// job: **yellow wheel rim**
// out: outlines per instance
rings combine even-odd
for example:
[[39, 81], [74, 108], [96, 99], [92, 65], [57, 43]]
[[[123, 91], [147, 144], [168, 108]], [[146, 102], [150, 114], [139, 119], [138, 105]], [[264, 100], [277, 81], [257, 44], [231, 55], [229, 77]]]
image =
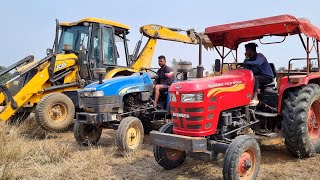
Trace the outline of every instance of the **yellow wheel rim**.
[[66, 118], [67, 114], [67, 108], [65, 104], [59, 103], [57, 103], [55, 104], [50, 107], [49, 108], [48, 112], [48, 116], [50, 120], [56, 122], [60, 122], [64, 120]]
[[126, 137], [127, 146], [128, 145], [130, 149], [134, 149], [138, 147], [139, 146], [141, 134], [138, 127], [136, 126], [132, 126], [128, 129]]

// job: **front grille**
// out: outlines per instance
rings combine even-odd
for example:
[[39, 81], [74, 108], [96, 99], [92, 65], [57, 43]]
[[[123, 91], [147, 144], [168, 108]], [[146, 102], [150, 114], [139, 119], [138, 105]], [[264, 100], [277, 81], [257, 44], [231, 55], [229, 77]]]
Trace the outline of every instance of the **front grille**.
[[[217, 102], [215, 97], [210, 99], [206, 99], [207, 102], [189, 103], [183, 103], [179, 101], [170, 103], [171, 111], [176, 116], [172, 116], [172, 119], [175, 131], [182, 135], [186, 135], [191, 132], [196, 133], [195, 136], [201, 136], [201, 133], [211, 131], [215, 131], [215, 126], [217, 126], [217, 118], [219, 117], [219, 113], [216, 104]], [[207, 106], [203, 107], [205, 103]]]
[[186, 108], [185, 111], [188, 112], [204, 112], [204, 108]]
[[202, 125], [187, 125], [187, 128], [190, 129], [200, 130]]
[[203, 119], [203, 117], [201, 116], [191, 116], [191, 117], [186, 119], [186, 120], [191, 121], [202, 121]]

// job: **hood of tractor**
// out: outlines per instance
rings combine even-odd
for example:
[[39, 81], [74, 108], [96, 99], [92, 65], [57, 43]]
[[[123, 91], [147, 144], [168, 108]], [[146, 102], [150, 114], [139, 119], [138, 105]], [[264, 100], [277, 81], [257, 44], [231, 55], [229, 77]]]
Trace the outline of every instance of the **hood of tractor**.
[[233, 70], [217, 77], [204, 78], [190, 81], [184, 81], [172, 84], [169, 89], [171, 98], [170, 102], [170, 106], [174, 128], [173, 130], [175, 134], [191, 136], [197, 136], [201, 137], [214, 134], [216, 131], [219, 118], [221, 112], [233, 108], [248, 105], [253, 95], [254, 77], [251, 71], [247, 70]]
[[83, 92], [90, 91], [103, 91], [104, 96], [122, 95], [120, 96], [122, 96], [129, 93], [140, 92], [151, 91], [152, 89], [152, 84], [153, 84], [148, 74], [146, 73], [134, 73], [133, 75], [129, 76], [117, 77], [110, 79], [108, 79], [104, 80], [102, 84], [99, 84], [99, 82], [96, 82], [91, 84], [87, 86], [83, 89]]
[[186, 93], [201, 92], [213, 90], [221, 92], [226, 91], [234, 90], [235, 91], [239, 89], [250, 87], [253, 88], [253, 74], [248, 70], [232, 70], [220, 76], [210, 77], [204, 78], [188, 81], [183, 81], [175, 83], [170, 86], [169, 92], [171, 93], [182, 92]]

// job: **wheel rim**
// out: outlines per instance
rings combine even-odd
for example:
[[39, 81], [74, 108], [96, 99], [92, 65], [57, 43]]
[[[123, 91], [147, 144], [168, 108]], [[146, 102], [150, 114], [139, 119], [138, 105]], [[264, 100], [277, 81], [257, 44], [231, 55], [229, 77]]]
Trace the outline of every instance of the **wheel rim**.
[[254, 151], [251, 149], [249, 149], [247, 150], [241, 154], [238, 165], [238, 172], [240, 179], [249, 179], [253, 174], [255, 169], [255, 165], [256, 157]]
[[132, 126], [128, 129], [126, 138], [127, 144], [128, 145], [130, 149], [134, 149], [138, 147], [140, 142], [141, 133], [137, 125], [134, 125]]
[[173, 161], [175, 161], [179, 159], [182, 155], [183, 151], [173, 149], [169, 148], [165, 148], [165, 151], [167, 158]]
[[319, 137], [320, 127], [319, 129], [320, 121], [320, 117], [318, 113], [314, 113], [317, 112], [319, 112], [320, 108], [320, 102], [317, 100], [313, 102], [310, 108], [308, 115], [308, 127], [309, 137], [312, 143], [316, 143], [318, 141]]
[[48, 112], [48, 116], [50, 120], [56, 122], [60, 122], [64, 120], [66, 118], [67, 114], [67, 106], [65, 104], [61, 103], [57, 103], [55, 104], [50, 107], [49, 108]]

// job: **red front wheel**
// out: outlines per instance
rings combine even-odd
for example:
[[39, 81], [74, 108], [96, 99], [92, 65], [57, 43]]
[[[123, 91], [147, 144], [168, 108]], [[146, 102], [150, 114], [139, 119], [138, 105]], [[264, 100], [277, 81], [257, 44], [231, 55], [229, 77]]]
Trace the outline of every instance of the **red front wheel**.
[[259, 171], [260, 165], [260, 160], [261, 158], [259, 145], [255, 138], [247, 135], [243, 135], [235, 138], [230, 145], [225, 155], [223, 167], [223, 173], [224, 179], [230, 180], [237, 179], [243, 180], [252, 179], [256, 178]]
[[[168, 169], [173, 169], [180, 166], [185, 161], [186, 157], [186, 152], [178, 150], [168, 148], [155, 145], [153, 150], [155, 159], [159, 165], [163, 167], [165, 169], [170, 170]], [[159, 131], [161, 132], [173, 134], [173, 123], [168, 123], [161, 127]]]

